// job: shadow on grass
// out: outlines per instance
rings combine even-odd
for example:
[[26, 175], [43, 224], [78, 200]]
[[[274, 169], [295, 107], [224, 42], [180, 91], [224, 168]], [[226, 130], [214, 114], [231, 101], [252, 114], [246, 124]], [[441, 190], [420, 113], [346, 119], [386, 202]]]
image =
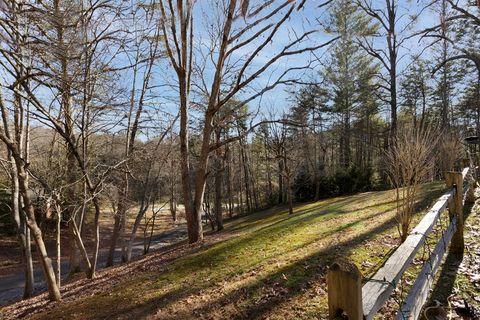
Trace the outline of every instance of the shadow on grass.
[[[254, 283], [241, 286], [226, 294], [197, 308], [191, 309], [179, 310], [180, 314], [172, 315], [161, 314], [163, 319], [182, 319], [196, 315], [207, 314], [220, 309], [227, 304], [243, 302], [236, 306], [236, 314], [228, 317], [235, 319], [253, 319], [260, 318], [273, 310], [280, 304], [289, 300], [307, 290], [324, 277], [328, 265], [338, 258], [348, 256], [354, 249], [365, 241], [395, 226], [395, 219], [391, 218], [377, 226], [347, 240], [329, 246], [291, 264], [285, 266], [256, 280]], [[108, 315], [114, 318], [124, 316], [128, 313], [129, 317], [141, 318], [154, 315], [156, 311], [164, 309], [189, 296], [201, 294], [202, 290], [214, 284], [206, 284], [193, 287], [179, 288], [143, 302], [139, 304], [129, 305], [118, 304], [116, 310], [109, 310]], [[281, 294], [275, 295], [269, 295], [264, 293], [280, 289]], [[350, 228], [352, 224], [359, 223], [354, 221], [348, 226], [339, 226], [343, 229]], [[251, 301], [255, 297], [260, 297], [255, 301]], [[97, 312], [96, 317], [103, 318]]]
[[[433, 288], [431, 296], [431, 300], [437, 300], [444, 305], [448, 305], [448, 297], [452, 294], [458, 271], [459, 267], [463, 260], [463, 253], [457, 253], [449, 251], [442, 266], [440, 274]], [[473, 204], [466, 204], [464, 207], [464, 220], [466, 221], [472, 211]]]
[[[347, 214], [355, 212], [360, 212], [371, 209], [392, 205], [393, 210], [396, 199], [353, 208], [355, 209], [344, 210], [341, 208], [358, 203], [366, 203], [371, 202], [372, 192], [367, 192], [349, 196], [340, 197], [308, 203], [300, 204], [294, 211], [294, 215], [287, 215], [288, 207], [284, 206], [273, 208], [246, 216], [240, 217], [236, 226], [230, 226], [227, 231], [240, 231], [248, 229], [257, 224], [263, 224], [262, 228], [266, 228], [275, 224], [283, 222], [299, 216], [304, 216], [304, 221], [308, 222], [308, 217], [316, 218], [320, 215], [325, 215], [331, 213], [336, 214]], [[422, 199], [416, 203], [415, 208], [417, 212], [425, 209], [430, 205], [433, 200], [443, 194], [445, 187], [433, 184], [422, 185], [421, 195]], [[392, 193], [394, 190], [388, 190], [375, 193], [377, 197], [383, 197], [388, 193]], [[264, 223], [267, 219], [272, 219], [272, 223]], [[284, 219], [278, 216], [285, 215]], [[309, 213], [315, 213], [312, 217]], [[427, 187], [431, 188], [427, 191]], [[277, 213], [280, 209], [281, 213]]]
[[[332, 219], [344, 213], [351, 213], [365, 209], [343, 210], [342, 208], [352, 202], [362, 201], [362, 197], [352, 197], [330, 202], [325, 209], [308, 208], [259, 228], [248, 234], [219, 242], [212, 246], [204, 247], [198, 252], [183, 258], [164, 268], [173, 272], [177, 278], [162, 277], [163, 272], [159, 272], [158, 276], [152, 274], [141, 279], [135, 278], [118, 286], [119, 296], [113, 296], [106, 294], [73, 302], [65, 310], [59, 309], [58, 313], [69, 312], [80, 314], [82, 319], [100, 318], [142, 318], [155, 315], [157, 311], [161, 311], [161, 317], [167, 319], [183, 319], [217, 312], [229, 304], [234, 304], [235, 312], [227, 318], [246, 319], [262, 318], [281, 304], [299, 295], [324, 279], [327, 266], [337, 258], [349, 255], [364, 242], [394, 227], [396, 223], [395, 216], [377, 225], [368, 224], [355, 235], [348, 234], [349, 230], [373, 218], [384, 214], [392, 210], [359, 215], [357, 219], [340, 224], [319, 233], [300, 247], [292, 247], [290, 251], [297, 250], [322, 238], [330, 239], [331, 244], [321, 248], [294, 262], [280, 267], [274, 271], [258, 277], [252, 282], [240, 286], [213, 300], [194, 306], [179, 304], [188, 297], [202, 295], [202, 291], [214, 288], [220, 280], [244, 273], [249, 269], [258, 267], [263, 262], [253, 255], [249, 258], [249, 250], [258, 249], [258, 242], [267, 245], [288, 233], [295, 232], [296, 228], [310, 223], [320, 217], [332, 212]], [[178, 285], [163, 293], [152, 298], [142, 297], [141, 292], [163, 287], [162, 281], [178, 281]], [[213, 273], [221, 268], [220, 279], [204, 281], [201, 273], [206, 269]], [[180, 310], [180, 314], [164, 314], [162, 310], [168, 310], [173, 305]], [[232, 263], [231, 259], [240, 258], [250, 260], [246, 265]], [[433, 196], [429, 195], [419, 202], [420, 207], [430, 203]], [[345, 230], [346, 240], [340, 241], [334, 235]], [[276, 252], [267, 259], [275, 259], [280, 253]], [[194, 279], [193, 283], [183, 282], [182, 277], [186, 279]], [[229, 261], [229, 266], [223, 265], [224, 261]], [[268, 294], [268, 292], [281, 292], [278, 294]], [[48, 318], [53, 314], [43, 314]], [[369, 207], [377, 207], [382, 204], [377, 204]], [[317, 222], [326, 222], [326, 218]], [[147, 264], [155, 263], [151, 260]]]
[[[344, 257], [350, 255], [352, 250], [367, 240], [386, 230], [392, 228], [395, 224], [395, 219], [392, 218], [373, 228], [352, 238], [330, 246], [324, 249], [318, 251], [292, 264], [280, 268], [275, 272], [269, 274], [250, 285], [243, 286], [221, 297], [216, 301], [197, 309], [196, 312], [206, 314], [215, 305], [220, 307], [233, 301], [248, 301], [250, 297], [259, 297], [256, 302], [248, 303], [245, 307], [240, 309], [234, 319], [256, 319], [268, 314], [275, 309], [278, 305], [291, 299], [309, 289], [316, 283], [320, 282], [325, 275], [328, 266], [338, 258]], [[351, 227], [358, 222], [353, 222], [348, 226], [339, 227], [345, 229]], [[278, 291], [281, 293], [270, 295], [265, 293], [272, 292]]]

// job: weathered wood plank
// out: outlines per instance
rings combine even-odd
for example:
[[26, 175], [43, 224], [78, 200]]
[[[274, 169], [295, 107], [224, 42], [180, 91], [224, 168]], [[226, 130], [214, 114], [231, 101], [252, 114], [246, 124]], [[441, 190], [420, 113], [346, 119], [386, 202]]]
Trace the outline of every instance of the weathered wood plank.
[[454, 195], [453, 189], [448, 191], [443, 195], [440, 198], [426, 214], [419, 224], [413, 229], [405, 241], [397, 249], [378, 272], [364, 285], [362, 289], [363, 311], [366, 319], [371, 319], [389, 298], [393, 290], [395, 285], [403, 274], [406, 269], [412, 261], [415, 255], [438, 220], [439, 216], [447, 206], [450, 198]]
[[429, 291], [433, 284], [436, 272], [441, 264], [444, 255], [455, 231], [456, 231], [456, 216], [454, 218], [431, 254], [430, 258], [425, 263], [419, 275], [415, 281], [406, 298], [397, 313], [396, 320], [412, 319], [418, 319], [423, 306], [428, 298]]

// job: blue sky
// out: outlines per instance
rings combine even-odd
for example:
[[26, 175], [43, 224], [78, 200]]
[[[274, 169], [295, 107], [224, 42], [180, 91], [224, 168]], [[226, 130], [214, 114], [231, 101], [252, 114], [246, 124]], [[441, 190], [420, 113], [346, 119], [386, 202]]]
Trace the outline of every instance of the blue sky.
[[[328, 11], [324, 8], [317, 8], [324, 1], [307, 0], [303, 9], [294, 12], [278, 32], [272, 41], [255, 58], [247, 71], [247, 76], [266, 63], [297, 36], [308, 30], [318, 30], [297, 48], [315, 46], [331, 40], [335, 35], [326, 33], [317, 21], [327, 19]], [[210, 31], [217, 25], [221, 26], [222, 22], [218, 20], [214, 4], [222, 0], [196, 0], [194, 14], [195, 29], [194, 34], [195, 54], [198, 64], [202, 63], [203, 57], [208, 48]], [[314, 52], [296, 55], [283, 58], [274, 63], [268, 70], [254, 81], [251, 87], [239, 93], [236, 97], [243, 99], [249, 96], [254, 90], [258, 90], [269, 84], [289, 67], [304, 65], [311, 60], [327, 58], [329, 47]], [[156, 66], [154, 84], [163, 86], [157, 93], [158, 97], [154, 112], [158, 113], [158, 104], [162, 105], [160, 110], [173, 114], [177, 112], [176, 76], [168, 60], [167, 58]], [[260, 111], [257, 119], [261, 117], [262, 113], [272, 109], [278, 117], [292, 105], [292, 97], [291, 92], [297, 89], [294, 87], [279, 86], [248, 104], [252, 112]], [[402, 0], [399, 5], [398, 14], [400, 18], [398, 28], [402, 29], [411, 16], [419, 12], [426, 2]], [[424, 10], [413, 28], [399, 35], [401, 37], [407, 36], [416, 31], [424, 28], [433, 25], [438, 18], [432, 10]], [[418, 52], [420, 47], [418, 39], [414, 38], [406, 42], [400, 53], [401, 58], [399, 72], [400, 74], [410, 61], [410, 55]], [[303, 71], [299, 74], [292, 73], [292, 78], [299, 78], [304, 81], [310, 81], [318, 78], [318, 72], [321, 68], [321, 63], [313, 61], [311, 70]], [[258, 40], [232, 54], [232, 60], [245, 60], [258, 46], [262, 39]], [[210, 86], [215, 70], [212, 62], [207, 62], [202, 76], [204, 81]], [[253, 21], [257, 17], [238, 18], [233, 26], [238, 29]], [[381, 37], [375, 41], [375, 46], [385, 48], [385, 39]], [[374, 6], [381, 9], [385, 4], [385, 0], [373, 0]], [[251, 0], [249, 6], [254, 7], [265, 1], [259, 0]], [[124, 79], [125, 84], [129, 85], [131, 79], [127, 75]], [[200, 101], [198, 96], [192, 93], [192, 100]], [[275, 22], [279, 20], [280, 14], [268, 22]], [[197, 76], [193, 81], [201, 82]], [[216, 59], [215, 50], [212, 61]], [[169, 90], [162, 85], [170, 86]], [[282, 3], [280, 0], [274, 3]]]
[[[332, 39], [335, 35], [326, 33], [317, 22], [326, 18], [328, 14], [324, 8], [317, 8], [321, 1], [307, 1], [303, 9], [293, 13], [291, 17], [280, 30], [272, 42], [255, 59], [251, 71], [267, 62], [297, 35], [301, 34], [305, 31], [315, 29], [319, 31], [313, 35], [299, 47], [315, 46]], [[303, 65], [317, 57], [325, 57], [328, 53], [328, 48], [317, 50], [314, 55], [310, 53], [301, 54], [280, 59], [265, 73], [254, 82], [257, 87], [262, 88], [289, 67]], [[293, 88], [287, 88], [280, 86], [250, 104], [251, 109], [255, 108], [260, 104], [275, 105], [279, 112], [289, 108], [291, 95], [286, 91], [292, 91]], [[399, 29], [403, 28], [412, 14], [419, 12], [425, 3], [405, 0], [400, 2], [398, 11], [399, 21]], [[424, 10], [413, 28], [398, 36], [403, 37], [433, 24], [437, 18], [435, 13], [430, 10]], [[400, 73], [409, 62], [409, 56], [414, 53], [418, 53], [418, 39], [413, 38], [405, 43], [405, 47], [401, 49]], [[318, 61], [313, 61], [314, 68], [301, 75], [302, 80], [307, 81], [311, 78], [315, 78], [318, 71], [321, 67]], [[258, 41], [236, 53], [236, 57], [249, 56], [258, 44]], [[203, 9], [208, 16], [210, 1], [197, 1], [197, 13]], [[208, 23], [197, 23], [197, 41], [204, 27], [208, 27]], [[375, 41], [376, 47], [385, 47], [385, 41], [383, 37]], [[383, 8], [385, 0], [374, 0], [374, 7]], [[247, 18], [246, 20], [240, 19], [236, 22], [240, 27], [245, 23], [249, 23], [253, 18]], [[207, 68], [204, 77], [208, 80], [213, 72], [213, 68]], [[251, 7], [260, 2], [251, 1]], [[239, 95], [247, 96], [248, 92], [244, 92]], [[291, 74], [294, 79], [295, 74]]]
[[[316, 20], [326, 18], [326, 10], [317, 8], [324, 1], [307, 0], [304, 9], [294, 13], [279, 31], [273, 41], [266, 46], [254, 60], [246, 75], [251, 73], [268, 61], [296, 36], [307, 30], [318, 29], [318, 32], [311, 36], [299, 47], [314, 46], [330, 40], [334, 35], [325, 33]], [[175, 74], [168, 60], [164, 58], [155, 69], [155, 77], [152, 85], [161, 86], [154, 93], [156, 97], [150, 100], [152, 113], [156, 113], [160, 119], [163, 111], [175, 114], [178, 95], [175, 89]], [[288, 67], [304, 65], [315, 57], [325, 57], [328, 53], [328, 48], [317, 50], [314, 57], [311, 53], [302, 54], [280, 59], [266, 72], [255, 80], [251, 88], [240, 93], [239, 97], [244, 98], [255, 89], [259, 89], [270, 83], [275, 77], [284, 72]], [[216, 0], [197, 0], [195, 4], [194, 20], [195, 26], [195, 40], [196, 56], [200, 57], [199, 53], [206, 50], [200, 45], [208, 42], [208, 33], [211, 23], [215, 24], [216, 19], [212, 4], [214, 4]], [[291, 95], [287, 92], [295, 89], [280, 86], [261, 97], [250, 103], [250, 109], [266, 106], [274, 106], [278, 115], [289, 108], [291, 104]], [[400, 21], [399, 28], [408, 20], [409, 16], [418, 12], [425, 4], [427, 0], [419, 1], [398, 0]], [[409, 55], [418, 52], [420, 46], [417, 39], [410, 39], [400, 53], [403, 57], [400, 63], [400, 74], [409, 62]], [[425, 10], [419, 18], [415, 28], [407, 32], [410, 33], [434, 24], [438, 16], [431, 10]], [[119, 81], [125, 88], [124, 97], [127, 102], [132, 79], [131, 71], [124, 73]], [[258, 45], [257, 41], [239, 51], [232, 56], [235, 59], [245, 59]], [[316, 73], [320, 67], [318, 62], [313, 62], [314, 68], [300, 76], [302, 80], [306, 81], [316, 77]], [[212, 64], [208, 63], [202, 76], [207, 83], [211, 81], [214, 71]], [[250, 17], [245, 19], [240, 18], [235, 21], [236, 28], [241, 28], [254, 19]], [[373, 0], [374, 5], [380, 9], [384, 6], [385, 0]], [[263, 0], [252, 0], [250, 4], [252, 8], [264, 2]], [[379, 39], [374, 43], [380, 47], [385, 45], [384, 39]], [[117, 59], [116, 64], [126, 64], [125, 57]], [[399, 36], [407, 36], [406, 32]], [[283, 3], [278, 0], [274, 3]], [[199, 98], [193, 95], [193, 99]], [[4, 73], [1, 78], [5, 78]], [[198, 77], [195, 81], [199, 81]]]

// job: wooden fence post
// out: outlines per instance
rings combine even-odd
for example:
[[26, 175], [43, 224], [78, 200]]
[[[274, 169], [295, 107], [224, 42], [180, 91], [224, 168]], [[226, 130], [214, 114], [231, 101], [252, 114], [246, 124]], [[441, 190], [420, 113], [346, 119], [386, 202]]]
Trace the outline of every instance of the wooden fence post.
[[364, 318], [362, 300], [362, 275], [355, 264], [345, 261], [339, 261], [332, 264], [328, 270], [327, 275], [328, 295], [329, 315], [329, 319], [334, 319], [341, 316], [343, 312], [347, 315], [349, 320], [361, 320]]
[[466, 201], [464, 202], [471, 204], [475, 203], [475, 195], [476, 177], [475, 168], [471, 166], [470, 160], [468, 159], [464, 159], [463, 161], [464, 167], [468, 167], [470, 168], [469, 177], [471, 177], [474, 179], [470, 179], [469, 184], [469, 190], [466, 197]]
[[455, 187], [455, 193], [453, 197], [449, 202], [449, 213], [451, 217], [456, 215], [457, 221], [457, 226], [456, 231], [452, 237], [450, 251], [457, 253], [463, 253], [464, 249], [464, 232], [463, 209], [463, 178], [462, 173], [456, 172], [446, 172], [446, 184], [448, 188]]

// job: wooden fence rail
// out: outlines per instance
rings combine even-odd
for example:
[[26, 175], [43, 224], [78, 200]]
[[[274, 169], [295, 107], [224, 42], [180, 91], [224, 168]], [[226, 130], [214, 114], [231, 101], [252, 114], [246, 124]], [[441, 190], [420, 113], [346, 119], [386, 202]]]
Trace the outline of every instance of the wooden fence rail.
[[[427, 238], [434, 228], [438, 221], [442, 212], [449, 207], [450, 223], [428, 258], [397, 313], [397, 319], [417, 319], [427, 298], [436, 273], [449, 244], [451, 252], [463, 252], [464, 247], [463, 230], [463, 203], [474, 201], [473, 170], [467, 167], [460, 172], [448, 172], [446, 176], [447, 191], [443, 194], [425, 215], [420, 222], [410, 233], [406, 239], [371, 278], [363, 279], [362, 274], [354, 264], [348, 261], [335, 262], [329, 269], [327, 275], [329, 311], [329, 319], [334, 319], [342, 314], [347, 316], [350, 320], [372, 319], [390, 297], [404, 273], [411, 263], [419, 250], [425, 243]], [[365, 285], [361, 285], [366, 280]]]

